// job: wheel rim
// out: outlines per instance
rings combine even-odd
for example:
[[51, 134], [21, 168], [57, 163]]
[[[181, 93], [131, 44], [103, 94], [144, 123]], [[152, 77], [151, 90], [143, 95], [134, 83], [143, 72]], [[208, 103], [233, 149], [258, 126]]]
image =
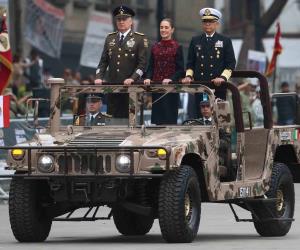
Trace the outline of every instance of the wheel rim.
[[277, 189], [276, 199], [277, 197], [276, 208], [277, 212], [281, 214], [281, 215], [284, 214], [285, 208], [285, 201], [283, 191], [279, 189], [278, 191]]
[[195, 215], [197, 208], [195, 207], [194, 198], [192, 193], [190, 189], [189, 187], [185, 195], [185, 201], [184, 205], [185, 213], [185, 219], [188, 224], [192, 225], [194, 223], [195, 217], [197, 215]]
[[191, 200], [190, 197], [188, 193], [186, 193], [185, 196], [185, 216], [187, 220], [189, 220], [188, 218], [191, 212], [191, 206], [192, 208], [191, 204]]

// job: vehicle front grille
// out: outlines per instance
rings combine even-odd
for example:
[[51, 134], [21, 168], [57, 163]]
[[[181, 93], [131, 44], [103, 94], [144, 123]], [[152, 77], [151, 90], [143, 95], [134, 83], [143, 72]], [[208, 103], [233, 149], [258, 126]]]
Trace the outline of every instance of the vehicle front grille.
[[[90, 154], [84, 153], [86, 154], [73, 154], [66, 156], [62, 155], [58, 156], [57, 160], [58, 166], [58, 170], [60, 174], [66, 173], [83, 174], [94, 174], [98, 173], [99, 174], [110, 173], [112, 170], [112, 163], [114, 160], [114, 156], [110, 154], [107, 154], [97, 155], [89, 153]], [[65, 158], [66, 160], [68, 162], [65, 162]]]
[[120, 138], [102, 137], [96, 134], [92, 135], [91, 134], [89, 135], [84, 135], [76, 137], [74, 140], [69, 142], [69, 145], [72, 146], [81, 146], [85, 145], [90, 146], [117, 146], [121, 144], [124, 140], [126, 138]]

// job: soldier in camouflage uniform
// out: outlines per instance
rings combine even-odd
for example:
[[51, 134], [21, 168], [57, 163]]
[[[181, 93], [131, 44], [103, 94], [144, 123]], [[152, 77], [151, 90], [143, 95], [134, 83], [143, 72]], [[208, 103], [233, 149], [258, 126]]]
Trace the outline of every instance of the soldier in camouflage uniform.
[[[104, 47], [100, 61], [96, 71], [96, 77], [95, 84], [103, 84], [104, 76], [107, 70], [107, 82], [111, 84], [122, 83], [125, 85], [129, 85], [141, 78], [145, 70], [147, 61], [148, 40], [144, 34], [132, 31], [132, 25], [133, 21], [132, 18], [135, 14], [133, 10], [125, 6], [119, 6], [112, 12], [115, 18], [118, 31], [108, 34], [105, 42]], [[109, 97], [108, 106], [108, 112], [117, 118], [128, 118], [128, 97], [124, 94], [120, 94], [116, 97]]]

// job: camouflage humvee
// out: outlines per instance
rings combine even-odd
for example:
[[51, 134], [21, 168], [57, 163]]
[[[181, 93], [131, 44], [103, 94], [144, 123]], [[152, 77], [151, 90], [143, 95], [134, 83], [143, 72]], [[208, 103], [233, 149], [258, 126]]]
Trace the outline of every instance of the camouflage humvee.
[[[119, 85], [105, 86], [65, 86], [62, 79], [51, 79], [51, 113], [48, 127], [35, 135], [32, 140], [12, 147], [1, 147], [2, 150], [8, 150], [7, 157], [8, 170], [16, 170], [12, 178], [9, 201], [9, 214], [12, 231], [17, 240], [23, 242], [45, 241], [51, 228], [52, 221], [91, 221], [99, 219], [108, 219], [112, 216], [118, 231], [124, 235], [143, 235], [148, 233], [152, 226], [154, 219], [158, 218], [163, 238], [168, 242], [192, 242], [198, 231], [202, 202], [229, 203], [237, 221], [253, 221], [258, 233], [263, 236], [281, 236], [287, 234], [293, 221], [294, 207], [294, 188], [292, 171], [296, 180], [298, 168], [300, 144], [298, 139], [299, 125], [285, 126], [273, 126], [271, 105], [267, 81], [263, 76], [255, 72], [234, 72], [234, 77], [257, 77], [261, 83], [260, 99], [263, 107], [264, 123], [262, 127], [251, 127], [245, 129], [239, 91], [233, 84], [223, 83], [231, 94], [232, 102], [215, 99], [213, 91], [201, 84], [183, 85], [179, 84], [146, 86], [138, 85], [127, 87]], [[161, 97], [174, 92], [190, 94], [205, 93], [209, 98], [210, 105], [213, 110], [212, 125], [204, 125], [197, 119], [179, 114], [179, 124], [153, 126], [149, 120], [149, 113], [146, 107], [146, 93], [164, 93]], [[86, 116], [78, 112], [80, 105], [78, 101], [86, 93], [100, 93], [104, 96], [116, 93], [129, 93], [129, 116], [125, 119], [106, 116], [107, 121], [99, 126], [76, 126], [77, 116]], [[73, 125], [61, 126], [61, 106], [68, 107], [74, 113]], [[232, 205], [239, 206], [251, 212], [252, 219], [239, 219]], [[112, 209], [107, 217], [97, 217], [98, 208], [105, 205]], [[80, 208], [88, 208], [87, 213], [81, 218], [73, 218], [71, 213]], [[72, 105], [64, 104], [68, 100], [72, 100]]]

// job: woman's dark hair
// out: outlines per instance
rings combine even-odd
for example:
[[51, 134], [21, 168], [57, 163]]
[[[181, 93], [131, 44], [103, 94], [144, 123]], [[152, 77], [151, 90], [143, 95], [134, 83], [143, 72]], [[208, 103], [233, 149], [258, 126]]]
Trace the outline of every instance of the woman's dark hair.
[[170, 18], [165, 18], [161, 20], [161, 22], [164, 21], [166, 21], [170, 24], [171, 28], [174, 28], [174, 21]]

